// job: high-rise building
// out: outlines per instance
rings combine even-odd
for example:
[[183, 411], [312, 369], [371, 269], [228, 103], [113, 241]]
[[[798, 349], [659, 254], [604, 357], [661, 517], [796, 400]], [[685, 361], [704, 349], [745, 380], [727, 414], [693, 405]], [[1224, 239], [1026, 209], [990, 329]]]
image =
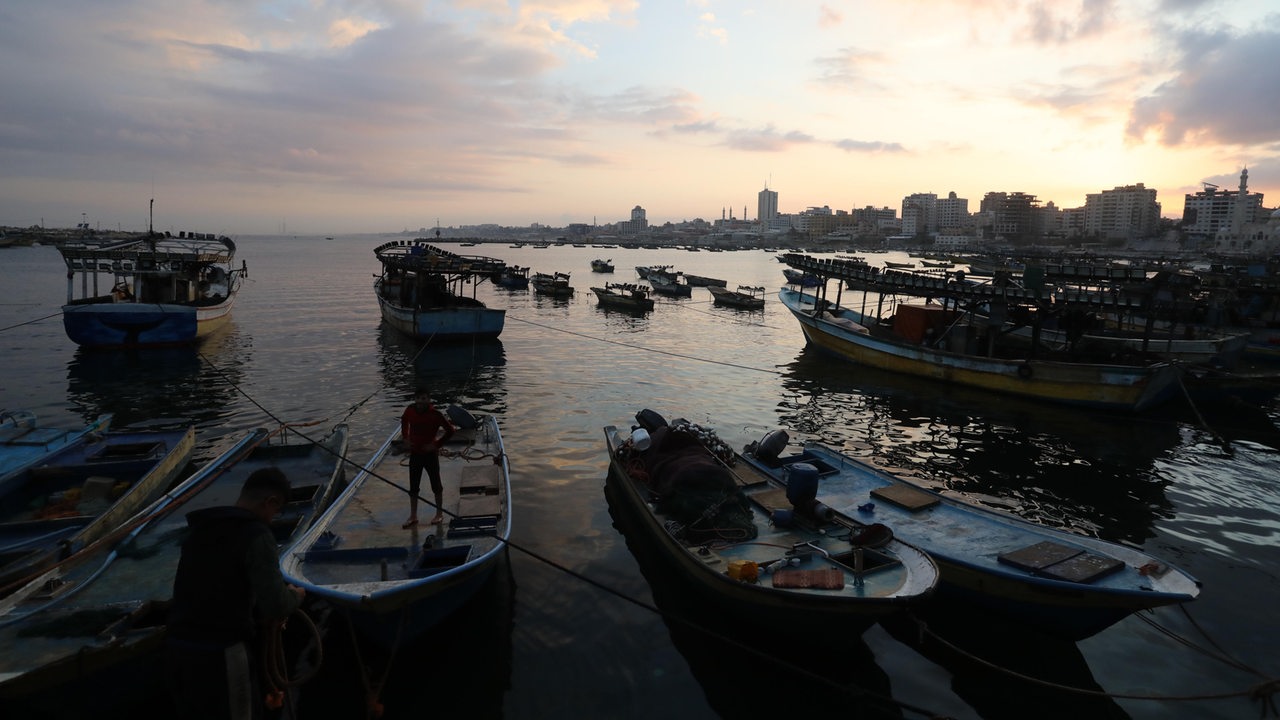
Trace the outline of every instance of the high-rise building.
[[1220, 190], [1218, 186], [1210, 183], [1204, 183], [1204, 189], [1194, 194], [1187, 194], [1184, 199], [1183, 230], [1189, 235], [1204, 238], [1211, 238], [1224, 231], [1230, 233], [1234, 224], [1237, 228], [1245, 224], [1263, 221], [1262, 204], [1264, 196], [1260, 193], [1247, 193], [1247, 168], [1241, 174], [1240, 190]]
[[936, 221], [938, 230], [954, 232], [969, 226], [970, 222], [967, 199], [958, 197], [953, 190], [946, 198], [938, 198], [936, 205]]
[[1037, 232], [1036, 211], [1039, 207], [1037, 196], [1016, 192], [1008, 193], [1002, 192], [987, 192], [980, 205], [980, 211], [991, 218], [991, 232], [995, 238], [1002, 238], [1010, 242], [1029, 242], [1035, 238]]
[[902, 234], [912, 236], [932, 233], [937, 231], [936, 209], [937, 203], [937, 195], [933, 193], [914, 193], [903, 198], [902, 205]]
[[766, 187], [758, 193], [757, 222], [766, 228], [770, 227], [775, 219], [778, 217], [778, 193]]
[[1157, 234], [1160, 215], [1160, 205], [1156, 200], [1156, 190], [1140, 184], [1116, 187], [1111, 190], [1086, 195], [1084, 226], [1085, 234], [1111, 239], [1135, 239], [1151, 237]]

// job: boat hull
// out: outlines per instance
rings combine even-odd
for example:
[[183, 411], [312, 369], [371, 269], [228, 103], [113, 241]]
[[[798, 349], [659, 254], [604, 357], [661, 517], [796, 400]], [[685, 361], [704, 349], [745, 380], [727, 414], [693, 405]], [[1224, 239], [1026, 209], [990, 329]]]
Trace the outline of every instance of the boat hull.
[[[844, 552], [850, 548], [800, 524], [792, 526], [771, 522], [771, 511], [765, 504], [749, 501], [758, 535], [750, 541], [684, 542], [670, 531], [675, 520], [655, 507], [649, 486], [639, 481], [622, 455], [628, 435], [612, 425], [604, 429], [611, 462], [605, 488], [612, 513], [621, 520], [620, 526], [631, 530], [627, 540], [645, 543], [693, 597], [754, 626], [784, 627], [789, 631], [859, 634], [880, 618], [921, 600], [931, 594], [938, 570], [931, 559], [914, 547], [895, 542], [880, 550], [883, 563], [859, 578], [854, 568], [826, 558], [831, 551]], [[782, 549], [806, 542], [831, 548], [815, 550], [813, 557], [796, 563], [804, 570], [835, 570], [843, 575], [841, 589], [788, 589], [772, 585], [763, 568], [783, 555]], [[763, 476], [743, 477], [733, 470], [736, 484], [751, 489], [751, 498], [774, 489]], [[729, 576], [734, 562], [754, 562], [759, 568], [759, 582], [742, 581]], [[868, 554], [867, 567], [873, 565]]]
[[367, 642], [389, 650], [412, 641], [453, 613], [483, 586], [505, 553], [511, 525], [509, 468], [495, 417], [485, 416], [476, 429], [460, 429], [442, 451], [441, 465], [446, 521], [439, 525], [427, 524], [434, 510], [430, 502], [419, 503], [420, 525], [407, 529], [400, 526], [408, 512], [406, 467], [402, 466], [398, 428], [314, 526], [283, 555], [281, 566], [287, 580], [328, 601]]
[[864, 523], [881, 523], [891, 528], [897, 536], [928, 552], [941, 568], [941, 581], [934, 602], [955, 598], [983, 606], [1054, 636], [1075, 640], [1089, 637], [1138, 610], [1187, 602], [1199, 596], [1199, 583], [1183, 572], [1138, 549], [1044, 526], [923, 488], [817, 443], [808, 443], [800, 454], [767, 460], [749, 449], [740, 456], [743, 463], [784, 481], [799, 463], [822, 470], [817, 500]]
[[398, 331], [415, 338], [440, 340], [485, 339], [497, 338], [502, 332], [505, 322], [505, 310], [482, 307], [469, 307], [426, 309], [418, 309], [396, 305], [379, 295], [379, 302], [383, 320]]
[[815, 318], [815, 296], [784, 288], [779, 293], [780, 299], [799, 322], [807, 341], [821, 350], [848, 361], [889, 371], [1044, 401], [1091, 408], [1126, 411], [1146, 410], [1170, 399], [1176, 390], [1180, 371], [1173, 365], [1161, 363], [1144, 366], [1111, 365], [989, 358], [944, 351], [873, 335], [864, 328], [839, 323], [840, 318]]
[[73, 430], [39, 427], [34, 414], [21, 413], [0, 426], [0, 487], [4, 486], [13, 478], [49, 456], [67, 447], [83, 442], [93, 434], [106, 431], [110, 426], [112, 415], [103, 415], [81, 429]]
[[121, 303], [108, 302], [66, 305], [62, 307], [64, 328], [69, 338], [80, 346], [102, 348], [177, 345], [194, 343], [213, 333], [228, 322], [235, 296], [215, 305], [195, 306], [177, 304]]

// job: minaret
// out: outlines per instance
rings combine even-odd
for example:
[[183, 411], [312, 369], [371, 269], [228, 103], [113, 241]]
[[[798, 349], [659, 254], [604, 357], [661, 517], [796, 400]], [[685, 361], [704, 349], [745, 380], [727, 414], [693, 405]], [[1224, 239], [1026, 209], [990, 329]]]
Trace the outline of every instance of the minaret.
[[1238, 239], [1243, 236], [1246, 215], [1247, 213], [1247, 182], [1248, 174], [1247, 167], [1242, 170], [1235, 211], [1232, 221], [1231, 233], [1232, 237]]

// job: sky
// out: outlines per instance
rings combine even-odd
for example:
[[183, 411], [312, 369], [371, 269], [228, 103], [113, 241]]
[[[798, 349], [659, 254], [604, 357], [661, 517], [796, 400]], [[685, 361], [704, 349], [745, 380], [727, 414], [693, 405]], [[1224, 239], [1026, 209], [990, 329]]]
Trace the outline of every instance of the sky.
[[208, 0], [11, 0], [0, 5], [0, 225], [145, 230], [154, 198], [154, 228], [230, 234], [339, 234], [492, 223], [514, 226], [617, 222], [641, 205], [651, 224], [756, 215], [756, 193], [767, 187], [779, 193], [779, 212], [891, 206], [913, 193], [958, 194], [974, 212], [986, 192], [1024, 192], [1062, 208], [1080, 207], [1088, 194], [1139, 183], [1155, 189], [1165, 217], [1181, 218], [1184, 197], [1209, 183], [1235, 190], [1243, 167], [1268, 208], [1280, 207], [1280, 0], [536, 0]]

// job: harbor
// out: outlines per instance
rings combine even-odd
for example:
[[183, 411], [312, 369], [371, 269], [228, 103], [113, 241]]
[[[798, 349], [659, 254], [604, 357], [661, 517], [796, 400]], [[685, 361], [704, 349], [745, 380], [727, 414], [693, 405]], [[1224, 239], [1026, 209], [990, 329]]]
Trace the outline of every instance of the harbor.
[[[799, 323], [777, 298], [785, 280], [774, 254], [756, 250], [706, 254], [619, 248], [611, 251], [618, 281], [634, 282], [633, 267], [661, 263], [740, 286], [768, 288], [763, 309], [728, 313], [703, 286], [684, 299], [656, 297], [653, 310], [640, 314], [607, 311], [589, 291], [592, 248], [440, 247], [546, 272], [575, 268], [577, 291], [568, 301], [484, 282], [475, 297], [507, 315], [499, 338], [483, 343], [426, 343], [383, 323], [373, 288], [383, 237], [236, 237], [237, 252], [251, 267], [229, 322], [196, 347], [94, 351], [71, 343], [60, 322], [66, 270], [55, 247], [9, 247], [0, 271], [10, 295], [0, 309], [4, 406], [29, 408], [50, 426], [73, 427], [110, 412], [116, 428], [138, 423], [195, 425], [197, 461], [209, 461], [251, 428], [308, 420], [350, 427], [347, 457], [358, 465], [372, 460], [415, 389], [425, 384], [439, 401], [497, 418], [510, 466], [512, 533], [506, 565], [459, 613], [399, 652], [386, 676], [361, 677], [347, 630], [335, 623], [321, 673], [300, 689], [299, 717], [359, 716], [372, 688], [387, 719], [457, 711], [476, 717], [741, 717], [764, 711], [834, 711], [878, 717], [1038, 717], [1233, 718], [1258, 716], [1259, 706], [1248, 694], [1279, 673], [1271, 649], [1280, 495], [1273, 478], [1280, 447], [1279, 413], [1271, 400], [1229, 411], [1172, 399], [1155, 410], [1126, 413], [1062, 406], [841, 363], [807, 345]], [[783, 426], [798, 440], [814, 440], [940, 492], [1071, 533], [1131, 545], [1175, 564], [1202, 584], [1195, 601], [1134, 614], [1079, 642], [1044, 638], [976, 608], [938, 609], [873, 625], [835, 654], [781, 622], [761, 629], [757, 644], [734, 641], [741, 624], [684, 603], [677, 583], [630, 544], [605, 491], [610, 461], [600, 428], [625, 421], [645, 406], [713, 428], [735, 451]], [[863, 293], [844, 285], [842, 302]], [[907, 262], [903, 251], [883, 258]]]

